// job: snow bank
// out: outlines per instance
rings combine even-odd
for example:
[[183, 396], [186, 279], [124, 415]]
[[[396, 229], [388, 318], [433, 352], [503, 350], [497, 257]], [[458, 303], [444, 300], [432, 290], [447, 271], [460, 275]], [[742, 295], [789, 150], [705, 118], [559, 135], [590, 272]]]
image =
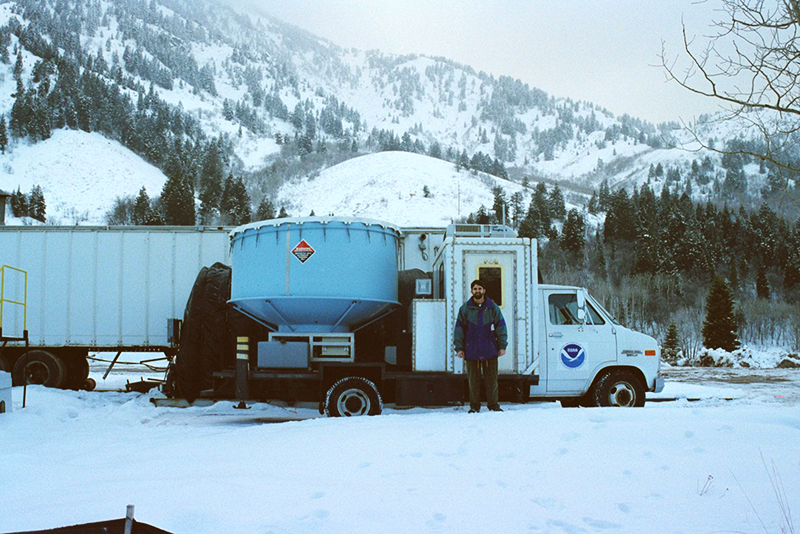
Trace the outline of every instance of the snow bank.
[[789, 368], [800, 368], [800, 356], [784, 349], [773, 347], [759, 349], [745, 346], [731, 352], [721, 349], [704, 349], [699, 352], [698, 360], [693, 361], [681, 356], [674, 365], [681, 367], [697, 365], [705, 367], [751, 368], [760, 369]]

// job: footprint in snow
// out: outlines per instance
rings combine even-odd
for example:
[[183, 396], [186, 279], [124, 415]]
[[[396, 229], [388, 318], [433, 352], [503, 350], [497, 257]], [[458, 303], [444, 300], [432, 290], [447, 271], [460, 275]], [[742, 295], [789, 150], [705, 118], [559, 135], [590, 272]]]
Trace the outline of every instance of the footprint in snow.
[[370, 467], [372, 464], [369, 462], [363, 462], [359, 464], [358, 467], [362, 469]]
[[326, 494], [323, 492], [317, 492], [311, 495], [311, 499], [320, 499], [324, 497], [325, 497]]
[[692, 431], [686, 431], [684, 434], [684, 436], [688, 439], [693, 438], [694, 436], [694, 432]]
[[447, 516], [441, 513], [433, 513], [432, 518], [425, 522], [429, 529], [436, 530], [440, 530], [442, 529], [447, 518]]
[[584, 523], [593, 528], [598, 529], [618, 529], [622, 527], [620, 524], [607, 521], [594, 519], [586, 517], [583, 518]]
[[630, 506], [624, 503], [618, 503], [617, 506], [620, 511], [626, 514], [630, 513], [631, 509]]

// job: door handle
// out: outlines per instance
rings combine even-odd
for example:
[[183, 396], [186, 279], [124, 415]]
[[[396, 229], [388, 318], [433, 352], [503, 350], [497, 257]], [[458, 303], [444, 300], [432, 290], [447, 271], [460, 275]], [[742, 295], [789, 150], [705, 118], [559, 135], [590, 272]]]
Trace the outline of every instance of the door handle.
[[559, 332], [554, 332], [549, 334], [549, 337], [558, 338], [564, 337], [563, 336], [563, 334]]

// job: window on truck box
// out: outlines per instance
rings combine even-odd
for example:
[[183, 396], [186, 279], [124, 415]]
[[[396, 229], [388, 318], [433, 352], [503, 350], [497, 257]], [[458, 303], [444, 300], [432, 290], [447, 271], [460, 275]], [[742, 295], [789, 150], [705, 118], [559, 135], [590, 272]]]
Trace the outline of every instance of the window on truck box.
[[[577, 296], [573, 293], [571, 294], [552, 294], [549, 298], [549, 312], [551, 324], [556, 325], [576, 325], [581, 323], [578, 320], [578, 309]], [[590, 303], [586, 302], [586, 310], [588, 319], [587, 323], [594, 325], [602, 325], [606, 322], [597, 311]]]
[[486, 295], [501, 308], [503, 308], [503, 267], [498, 265], [484, 265], [477, 266], [477, 274], [476, 278], [482, 282], [486, 291]]

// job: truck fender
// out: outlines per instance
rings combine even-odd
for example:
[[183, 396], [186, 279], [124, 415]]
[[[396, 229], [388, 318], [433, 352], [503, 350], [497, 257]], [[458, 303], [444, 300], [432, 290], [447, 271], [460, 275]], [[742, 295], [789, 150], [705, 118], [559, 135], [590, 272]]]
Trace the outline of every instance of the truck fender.
[[615, 362], [608, 362], [610, 363], [599, 366], [594, 372], [584, 391], [584, 394], [590, 393], [595, 386], [600, 377], [608, 371], [616, 370], [617, 369], [632, 372], [647, 391], [648, 387], [644, 373], [637, 367], [628, 365], [620, 365]]

